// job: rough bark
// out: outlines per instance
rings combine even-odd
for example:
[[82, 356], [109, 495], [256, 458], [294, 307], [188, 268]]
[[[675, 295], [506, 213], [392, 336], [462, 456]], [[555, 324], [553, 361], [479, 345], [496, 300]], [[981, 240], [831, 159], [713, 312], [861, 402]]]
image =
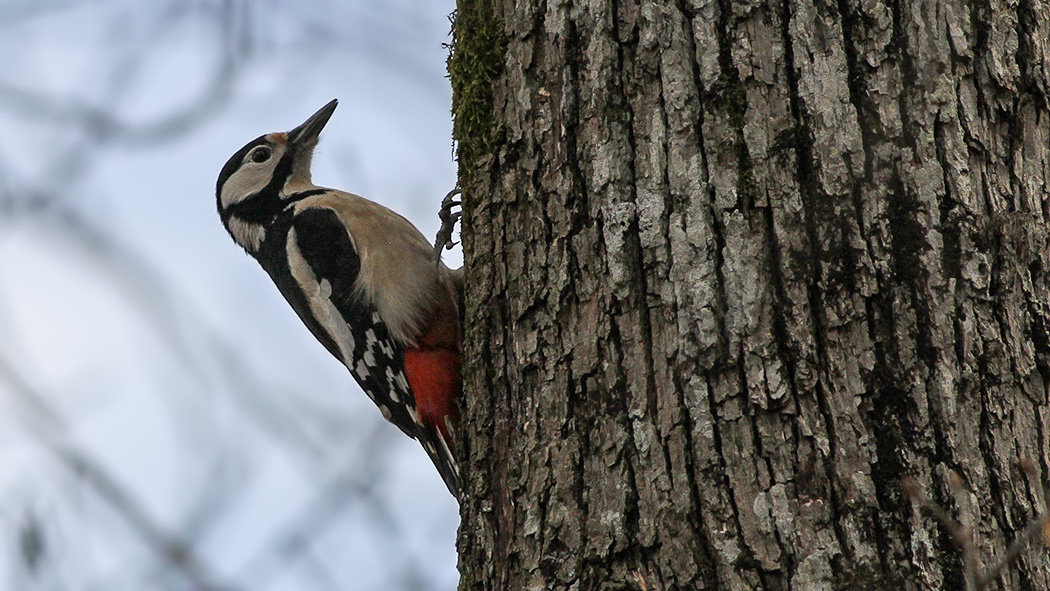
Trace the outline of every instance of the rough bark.
[[[461, 444], [466, 466], [460, 538], [462, 589], [961, 589], [960, 552], [947, 533], [904, 498], [899, 481], [908, 475], [944, 507], [956, 510], [947, 482], [957, 472], [969, 488], [977, 546], [988, 563], [1016, 537], [1036, 511], [1035, 485], [1016, 465], [1024, 455], [1048, 474], [1050, 318], [1050, 195], [1050, 4], [1045, 0], [981, 3], [963, 0], [792, 2], [586, 0], [460, 0], [450, 63], [465, 215], [467, 382]], [[1001, 589], [1050, 589], [1046, 551], [1031, 547], [998, 584]]]

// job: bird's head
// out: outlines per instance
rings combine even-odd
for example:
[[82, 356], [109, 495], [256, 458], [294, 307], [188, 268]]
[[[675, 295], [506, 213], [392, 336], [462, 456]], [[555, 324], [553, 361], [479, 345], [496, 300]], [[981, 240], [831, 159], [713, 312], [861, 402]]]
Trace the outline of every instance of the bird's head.
[[224, 224], [238, 243], [251, 253], [256, 249], [265, 235], [265, 225], [285, 207], [284, 198], [297, 192], [312, 187], [310, 170], [313, 151], [317, 144], [319, 134], [335, 110], [338, 100], [332, 100], [300, 125], [290, 131], [270, 133], [256, 138], [237, 151], [227, 162], [220, 172], [216, 187], [217, 206]]

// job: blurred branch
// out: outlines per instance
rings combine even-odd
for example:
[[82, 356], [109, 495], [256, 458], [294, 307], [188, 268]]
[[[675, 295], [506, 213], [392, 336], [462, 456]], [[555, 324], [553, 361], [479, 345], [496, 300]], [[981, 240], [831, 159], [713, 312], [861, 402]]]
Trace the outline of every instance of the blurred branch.
[[263, 432], [282, 437], [286, 443], [312, 455], [325, 447], [312, 441], [303, 429], [293, 429], [295, 414], [290, 414], [276, 401], [297, 398], [285, 386], [260, 379], [267, 373], [254, 367], [247, 361], [235, 342], [207, 323], [205, 315], [193, 307], [191, 298], [187, 297], [135, 251], [119, 243], [110, 235], [77, 212], [68, 208], [43, 208], [34, 202], [7, 203], [7, 217], [13, 220], [24, 217], [43, 224], [73, 243], [72, 248], [82, 256], [89, 257], [100, 273], [108, 276], [154, 325], [154, 331], [184, 366], [188, 376], [203, 376], [202, 364], [209, 363], [220, 368], [231, 383], [230, 391], [245, 415], [257, 421]]
[[[368, 528], [367, 537], [393, 558], [379, 566], [403, 584], [393, 588], [422, 588], [427, 580], [419, 557], [406, 550], [407, 529], [399, 524], [393, 501], [375, 490], [392, 462], [393, 431], [373, 416], [358, 422], [309, 402], [297, 379], [274, 380], [272, 368], [254, 365], [235, 336], [225, 334], [161, 269], [106, 226], [106, 218], [71, 198], [85, 195], [86, 179], [106, 159], [106, 147], [141, 149], [169, 143], [200, 127], [227, 104], [254, 50], [259, 25], [267, 25], [281, 43], [291, 36], [304, 56], [301, 68], [321, 68], [313, 58], [317, 48], [349, 44], [382, 64], [413, 71], [413, 84], [421, 79], [447, 90], [443, 77], [411, 60], [416, 17], [358, 0], [337, 15], [314, 13], [303, 5], [247, 0], [166, 0], [160, 3], [101, 3], [115, 15], [98, 32], [106, 53], [91, 55], [83, 85], [65, 93], [33, 87], [34, 78], [0, 77], [0, 108], [25, 123], [19, 130], [52, 134], [38, 160], [29, 160], [32, 179], [18, 173], [22, 158], [0, 163], [0, 224], [29, 223], [35, 238], [53, 239], [118, 293], [133, 318], [158, 338], [163, 351], [189, 380], [179, 394], [161, 399], [182, 412], [174, 413], [180, 456], [192, 457], [195, 484], [188, 484], [175, 509], [161, 513], [139, 479], [139, 474], [126, 475], [100, 453], [92, 454], [94, 438], [72, 438], [73, 420], [62, 415], [57, 392], [40, 390], [20, 363], [19, 335], [0, 330], [0, 394], [15, 401], [15, 421], [59, 468], [59, 478], [72, 474], [84, 496], [107, 517], [101, 532], [109, 554], [148, 556], [144, 564], [122, 563], [116, 572], [80, 574], [106, 562], [88, 551], [62, 556], [46, 543], [71, 536], [49, 536], [45, 526], [73, 513], [78, 528], [91, 523], [90, 513], [59, 485], [63, 503], [40, 513], [35, 504], [41, 490], [35, 486], [26, 507], [33, 507], [32, 519], [15, 529], [22, 563], [53, 573], [69, 568], [76, 586], [41, 584], [37, 589], [163, 589], [205, 591], [267, 588], [293, 569], [318, 589], [340, 589], [333, 575], [345, 557], [322, 552], [324, 537], [348, 529], [345, 514], [355, 510], [351, 531]], [[205, 555], [208, 544], [238, 526], [237, 519], [254, 502], [250, 468], [275, 460], [252, 445], [258, 441], [276, 449], [309, 479], [308, 499], [286, 523], [258, 528], [258, 548], [242, 567], [223, 554]], [[200, 16], [213, 35], [193, 49], [215, 47], [199, 65], [201, 87], [173, 110], [142, 120], [128, 115], [131, 100], [142, 96], [148, 80], [155, 80], [165, 42], [186, 31], [178, 26]], [[0, 22], [9, 27], [13, 18], [29, 18], [90, 3], [76, 0], [24, 0], [0, 6]], [[232, 413], [214, 418], [215, 393]], [[362, 35], [346, 35], [347, 21], [365, 30]], [[297, 23], [283, 17], [306, 15]], [[5, 565], [0, 555], [0, 581]], [[237, 428], [226, 429], [229, 417]]]
[[318, 494], [286, 525], [278, 530], [261, 550], [242, 568], [242, 576], [252, 578], [258, 582], [251, 587], [256, 590], [264, 588], [275, 579], [274, 573], [307, 553], [311, 541], [323, 535], [328, 528], [336, 524], [338, 515], [352, 502], [359, 501], [365, 492], [369, 492], [379, 476], [377, 468], [389, 454], [390, 445], [380, 445], [380, 440], [390, 433], [389, 427], [380, 423], [375, 423], [366, 439], [355, 448], [356, 452], [338, 473], [334, 481], [321, 488]]
[[[29, 216], [38, 223], [45, 222], [66, 239], [75, 241], [73, 248], [83, 256], [90, 256], [96, 265], [121, 286], [121, 292], [134, 299], [156, 326], [153, 332], [164, 337], [174, 354], [186, 364], [188, 375], [200, 375], [199, 361], [202, 357], [218, 363], [235, 383], [231, 390], [246, 416], [259, 420], [261, 432], [281, 438], [293, 449], [311, 453], [314, 446], [304, 435], [289, 430], [296, 415], [276, 407], [271, 409], [266, 402], [269, 398], [294, 400], [299, 397], [281, 391], [281, 387], [259, 380], [259, 372], [245, 360], [235, 344], [206, 323], [204, 315], [192, 309], [190, 301], [135, 252], [124, 247], [69, 208], [29, 208], [9, 213]], [[277, 531], [234, 580], [256, 580], [249, 588], [261, 589], [278, 579], [277, 574], [297, 561], [308, 558], [311, 542], [337, 523], [336, 516], [352, 503], [368, 504], [367, 514], [384, 524], [374, 530], [374, 535], [390, 546], [390, 555], [400, 557], [399, 575], [422, 580], [411, 557], [405, 555], [402, 540], [405, 536], [384, 501], [373, 494], [372, 486], [379, 478], [391, 445], [380, 443], [392, 433], [388, 425], [375, 421], [370, 436], [354, 448], [357, 452], [340, 471], [335, 481], [321, 489], [317, 496], [287, 525]], [[199, 539], [223, 522], [216, 518], [236, 497], [220, 479], [206, 479], [208, 485], [195, 496], [199, 499], [184, 538], [171, 542], [168, 531], [155, 542], [173, 560], [182, 555], [190, 540]], [[54, 416], [39, 396], [24, 398], [24, 403], [38, 406], [37, 415]], [[122, 503], [118, 489], [105, 487], [114, 501]], [[82, 462], [64, 456], [73, 467], [79, 468]], [[91, 476], [98, 474], [89, 463], [85, 473]], [[187, 341], [187, 331], [195, 337]], [[103, 473], [99, 480], [106, 483]]]
[[1037, 513], [1001, 557], [985, 569], [981, 570], [981, 558], [973, 543], [973, 531], [974, 517], [967, 498], [969, 494], [961, 478], [953, 472], [949, 472], [949, 484], [959, 515], [957, 521], [945, 509], [925, 496], [917, 482], [911, 476], [902, 480], [902, 487], [907, 497], [931, 516], [950, 533], [953, 541], [960, 549], [962, 553], [964, 576], [967, 591], [982, 591], [988, 588], [1001, 577], [1005, 569], [1020, 558], [1025, 547], [1037, 540], [1041, 540], [1044, 546], [1050, 545], [1050, 513], [1046, 505], [1046, 499], [1050, 497], [1050, 486], [1041, 480], [1037, 464], [1029, 458], [1020, 458], [1020, 465], [1035, 491]]
[[[24, 188], [22, 198], [41, 208], [72, 192], [66, 190], [86, 171], [105, 145], [139, 148], [167, 143], [197, 127], [227, 103], [241, 70], [251, 51], [251, 30], [243, 19], [241, 6], [246, 0], [221, 0], [214, 4], [194, 4], [199, 7], [211, 6], [214, 13], [215, 32], [220, 50], [216, 65], [200, 94], [173, 112], [153, 121], [132, 122], [115, 115], [115, 107], [144, 70], [142, 64], [156, 47], [165, 30], [174, 27], [186, 5], [180, 1], [172, 2], [159, 13], [154, 23], [159, 29], [147, 31], [136, 43], [125, 48], [108, 75], [98, 77], [106, 80], [106, 87], [93, 104], [74, 96], [55, 96], [0, 80], [0, 106], [29, 119], [78, 130], [76, 134], [66, 133], [72, 140], [68, 145], [56, 148], [50, 162], [42, 169], [40, 186]], [[7, 199], [12, 199], [9, 187]]]
[[8, 26], [38, 17], [48, 15], [65, 10], [77, 8], [86, 4], [95, 3], [90, 0], [39, 0], [32, 2], [6, 2], [0, 6], [0, 22]]
[[[205, 119], [219, 110], [225, 103], [231, 92], [244, 57], [237, 49], [240, 44], [231, 43], [225, 49], [202, 94], [174, 112], [153, 121], [143, 122], [130, 122], [112, 113], [111, 107], [100, 107], [84, 102], [76, 97], [56, 97], [0, 81], [0, 102], [2, 106], [28, 118], [77, 127], [97, 142], [138, 148], [167, 142], [195, 128]], [[235, 29], [230, 23], [220, 22], [220, 35]], [[223, 13], [232, 16], [232, 8]]]
[[91, 485], [96, 492], [115, 510], [161, 560], [201, 591], [235, 591], [233, 587], [220, 585], [213, 582], [213, 577], [204, 564], [195, 554], [192, 548], [163, 530], [122, 486], [85, 452], [74, 447], [63, 436], [65, 425], [59, 415], [50, 408], [45, 399], [34, 390], [14, 369], [5, 357], [0, 356], [0, 377], [9, 387], [9, 393], [25, 416], [25, 421], [39, 442], [51, 452], [59, 461], [76, 475]]

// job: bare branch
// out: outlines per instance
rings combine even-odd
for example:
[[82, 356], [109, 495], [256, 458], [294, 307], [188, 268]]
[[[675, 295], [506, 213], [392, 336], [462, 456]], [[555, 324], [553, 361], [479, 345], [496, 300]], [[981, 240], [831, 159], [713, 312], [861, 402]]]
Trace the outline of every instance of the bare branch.
[[969, 494], [961, 478], [953, 472], [949, 472], [949, 484], [960, 514], [958, 521], [951, 517], [946, 510], [926, 497], [916, 481], [909, 476], [901, 480], [902, 487], [907, 497], [939, 522], [951, 535], [953, 541], [960, 549], [963, 555], [964, 579], [968, 591], [983, 591], [999, 579], [1006, 567], [1017, 561], [1026, 547], [1038, 537], [1050, 528], [1050, 513], [1046, 509], [1043, 499], [1050, 498], [1050, 487], [1040, 483], [1035, 463], [1027, 459], [1022, 459], [1021, 464], [1032, 480], [1036, 492], [1038, 513], [1009, 547], [1002, 557], [982, 573], [980, 567], [980, 558], [973, 545], [972, 534], [974, 522], [969, 509]]
[[18, 374], [5, 357], [0, 356], [0, 377], [9, 387], [9, 391], [18, 408], [26, 415], [26, 424], [31, 427], [39, 442], [43, 445], [64, 465], [76, 475], [91, 485], [101, 498], [107, 502], [163, 561], [202, 591], [235, 591], [233, 587], [214, 583], [214, 576], [190, 547], [161, 528], [122, 486], [85, 452], [76, 448], [63, 436], [64, 422], [39, 394]]

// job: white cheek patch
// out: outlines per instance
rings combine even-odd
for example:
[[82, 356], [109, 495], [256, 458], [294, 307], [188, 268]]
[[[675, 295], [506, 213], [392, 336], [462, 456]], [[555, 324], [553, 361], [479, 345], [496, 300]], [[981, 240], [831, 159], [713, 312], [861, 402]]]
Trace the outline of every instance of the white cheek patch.
[[291, 274], [306, 296], [311, 313], [325, 331], [335, 342], [339, 350], [339, 356], [348, 369], [353, 367], [355, 343], [353, 336], [331, 299], [331, 288], [327, 280], [318, 282], [315, 275], [298, 247], [295, 229], [291, 228], [288, 233], [286, 250]]
[[242, 201], [266, 187], [269, 181], [269, 174], [261, 170], [242, 168], [229, 178], [222, 187], [221, 200], [224, 207], [228, 207]]
[[229, 230], [235, 241], [244, 248], [251, 252], [257, 251], [265, 238], [266, 231], [263, 225], [247, 222], [235, 216], [229, 219], [228, 224]]
[[262, 190], [269, 184], [277, 163], [280, 161], [281, 155], [278, 150], [274, 150], [270, 158], [265, 163], [256, 163], [249, 160], [251, 152], [245, 156], [246, 159], [241, 166], [222, 186], [220, 198], [224, 208], [241, 202]]

